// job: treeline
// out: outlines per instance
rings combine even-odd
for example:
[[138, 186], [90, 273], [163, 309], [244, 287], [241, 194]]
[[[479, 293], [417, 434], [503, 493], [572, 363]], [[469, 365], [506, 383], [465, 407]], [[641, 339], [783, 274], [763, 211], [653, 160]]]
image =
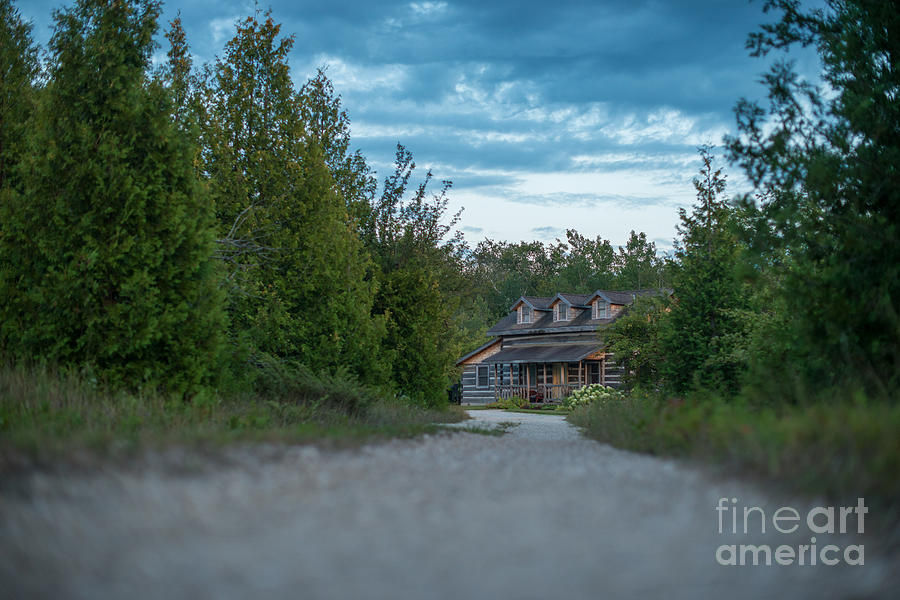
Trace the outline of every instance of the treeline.
[[900, 386], [900, 246], [900, 105], [895, 97], [900, 81], [894, 35], [900, 30], [900, 17], [891, 3], [833, 1], [821, 10], [806, 11], [790, 0], [772, 0], [764, 8], [781, 14], [781, 19], [750, 35], [748, 46], [757, 57], [798, 45], [815, 47], [823, 66], [824, 91], [799, 77], [788, 59], [777, 61], [764, 79], [769, 92], [767, 105], [741, 100], [736, 109], [739, 133], [725, 140], [728, 159], [743, 169], [757, 192], [729, 200], [722, 170], [716, 166], [709, 148], [701, 150], [703, 166], [696, 181], [697, 201], [690, 212], [682, 211], [671, 280], [672, 296], [645, 301], [619, 322], [609, 337], [615, 354], [626, 361], [633, 384], [671, 396], [698, 394], [731, 399], [737, 396], [771, 405], [813, 402], [825, 399], [884, 399], [895, 403]]
[[647, 240], [646, 234], [632, 231], [625, 245], [614, 248], [610, 241], [600, 237], [588, 238], [571, 229], [566, 232], [566, 239], [546, 244], [538, 241], [513, 243], [486, 240], [478, 244], [469, 257], [468, 279], [474, 283], [478, 301], [482, 302], [490, 322], [506, 315], [513, 302], [522, 295], [552, 296], [559, 292], [588, 293], [598, 289], [656, 289], [668, 287], [672, 261], [660, 256], [654, 242]]
[[412, 154], [398, 144], [394, 171], [380, 182], [362, 154], [351, 150], [350, 120], [324, 71], [297, 88], [292, 81], [288, 62], [293, 42], [268, 13], [251, 15], [236, 24], [235, 34], [212, 64], [195, 66], [179, 17], [165, 31], [166, 61], [153, 67], [161, 3], [153, 0], [81, 0], [57, 12], [45, 65], [11, 0], [0, 0], [2, 22], [0, 144], [0, 351], [7, 362], [41, 362], [72, 369], [113, 389], [154, 391], [187, 398], [210, 390], [259, 388], [295, 372], [343, 377], [426, 406], [442, 402], [458, 355], [483, 341], [482, 334], [521, 294], [550, 294], [559, 291], [660, 285], [665, 267], [643, 234], [634, 234], [624, 249], [568, 231], [566, 242], [509, 244], [485, 241], [472, 250], [454, 229], [459, 215], [447, 214], [449, 181], [435, 186], [430, 171], [417, 180]]
[[161, 3], [151, 0], [81, 0], [57, 13], [46, 68], [42, 67], [29, 30], [9, 0], [0, 0], [2, 51], [0, 259], [0, 345], [8, 361], [41, 361], [78, 369], [114, 388], [159, 390], [186, 398], [209, 389], [253, 387], [273, 366], [340, 375], [427, 404], [440, 403], [459, 338], [453, 326], [461, 278], [461, 244], [445, 221], [447, 184], [434, 194], [429, 190], [430, 174], [414, 185], [411, 153], [398, 147], [396, 170], [380, 187], [361, 154], [350, 152], [349, 120], [329, 80], [321, 72], [297, 90], [291, 79], [288, 60], [293, 41], [267, 13], [242, 20], [219, 58], [196, 69], [179, 18], [170, 23], [166, 64], [151, 67]]

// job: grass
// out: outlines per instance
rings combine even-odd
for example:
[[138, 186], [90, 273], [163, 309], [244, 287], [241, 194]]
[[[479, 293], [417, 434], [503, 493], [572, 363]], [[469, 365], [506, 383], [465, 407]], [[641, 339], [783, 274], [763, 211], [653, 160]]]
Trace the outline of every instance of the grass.
[[110, 393], [73, 376], [40, 369], [6, 367], [0, 370], [0, 472], [33, 462], [56, 461], [76, 451], [85, 451], [95, 454], [128, 453], [142, 448], [173, 444], [214, 446], [243, 441], [248, 442], [318, 443], [336, 446], [345, 446], [398, 437], [405, 438], [442, 430], [440, 423], [463, 421], [468, 416], [458, 407], [427, 409], [388, 399], [351, 382], [305, 376], [295, 378], [292, 385], [282, 385], [277, 393], [273, 391], [202, 397], [186, 402], [152, 394]]
[[824, 496], [838, 502], [864, 497], [886, 515], [888, 520], [897, 521], [900, 514], [900, 405], [888, 402], [870, 402], [858, 394], [854, 400], [812, 404], [805, 406], [760, 407], [737, 401], [727, 402], [715, 398], [663, 401], [634, 396], [619, 402], [596, 403], [577, 409], [567, 418], [584, 429], [588, 435], [618, 447], [660, 455], [684, 456], [719, 465], [729, 472], [755, 476], [774, 482], [791, 491]]

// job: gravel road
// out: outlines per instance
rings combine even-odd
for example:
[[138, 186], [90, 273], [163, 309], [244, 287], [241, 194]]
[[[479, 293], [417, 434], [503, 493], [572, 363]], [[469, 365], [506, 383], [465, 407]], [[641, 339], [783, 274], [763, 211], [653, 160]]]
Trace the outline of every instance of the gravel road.
[[214, 458], [180, 450], [150, 453], [133, 463], [78, 472], [34, 473], [14, 484], [0, 484], [0, 598], [194, 598], [391, 598], [517, 598], [640, 598], [886, 597], [894, 562], [885, 559], [871, 535], [816, 535], [818, 546], [864, 544], [864, 565], [719, 566], [715, 557], [721, 544], [809, 545], [811, 535], [804, 524], [796, 534], [781, 534], [771, 528], [745, 536], [718, 534], [718, 499], [738, 498], [737, 506], [759, 506], [770, 516], [779, 506], [791, 506], [803, 514], [816, 504], [766, 493], [749, 484], [711, 476], [681, 463], [625, 452], [585, 439], [559, 416], [470, 411], [475, 420], [462, 426], [507, 427], [503, 437], [456, 432], [344, 451], [326, 451], [311, 447], [250, 446], [230, 449]]

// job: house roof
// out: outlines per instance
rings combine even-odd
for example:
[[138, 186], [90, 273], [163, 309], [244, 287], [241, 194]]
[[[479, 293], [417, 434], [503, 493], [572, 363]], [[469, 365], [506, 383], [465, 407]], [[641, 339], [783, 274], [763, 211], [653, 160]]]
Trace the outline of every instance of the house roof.
[[[588, 331], [615, 320], [619, 315], [601, 319], [592, 319], [592, 311], [586, 308], [598, 295], [611, 304], [630, 305], [637, 296], [659, 295], [668, 291], [662, 290], [643, 289], [618, 291], [597, 290], [590, 294], [579, 294], [561, 293], [551, 297], [522, 296], [511, 307], [511, 313], [504, 317], [488, 330], [487, 334], [492, 336], [529, 333], [546, 333], [564, 331]], [[556, 299], [561, 299], [573, 306], [583, 308], [571, 321], [554, 321], [550, 307]], [[521, 302], [525, 302], [536, 310], [534, 322], [518, 324], [515, 310]]]
[[510, 308], [511, 311], [516, 309], [520, 303], [524, 302], [530, 306], [535, 310], [550, 310], [550, 305], [555, 298], [556, 297], [546, 297], [524, 296], [520, 296]]
[[643, 296], [651, 296], [660, 295], [662, 291], [655, 289], [639, 289], [635, 290], [626, 290], [616, 291], [598, 290], [587, 296], [586, 303], [590, 303], [598, 296], [603, 298], [612, 304], [627, 305], [633, 303], [636, 297]]
[[577, 294], [559, 293], [554, 298], [554, 300], [561, 299], [569, 304], [573, 306], [588, 306], [589, 299], [592, 296], [588, 294]]
[[571, 320], [567, 321], [554, 321], [552, 312], [539, 313], [532, 323], [517, 324], [517, 316], [514, 312], [504, 317], [490, 329], [487, 333], [494, 336], [504, 334], [556, 332], [563, 330], [593, 330], [599, 325], [611, 322], [615, 318], [593, 319], [590, 309], [584, 309]]
[[604, 345], [597, 341], [587, 343], [571, 343], [520, 345], [505, 349], [485, 359], [481, 364], [488, 364], [501, 363], [506, 364], [544, 362], [577, 362], [602, 349]]

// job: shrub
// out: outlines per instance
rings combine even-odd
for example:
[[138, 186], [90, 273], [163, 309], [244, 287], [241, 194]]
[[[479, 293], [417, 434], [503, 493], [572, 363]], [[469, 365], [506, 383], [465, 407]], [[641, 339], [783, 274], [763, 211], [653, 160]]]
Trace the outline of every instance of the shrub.
[[611, 387], [605, 386], [598, 384], [592, 384], [576, 390], [562, 401], [562, 407], [567, 410], [572, 410], [578, 407], [588, 405], [597, 402], [620, 401], [625, 398], [625, 394]]
[[265, 397], [286, 401], [300, 405], [309, 405], [315, 408], [333, 409], [350, 416], [359, 416], [383, 396], [378, 390], [361, 384], [346, 372], [316, 374], [304, 365], [287, 361], [272, 361], [265, 362], [257, 387], [260, 393]]
[[495, 403], [498, 408], [504, 409], [527, 408], [529, 404], [528, 400], [524, 398], [516, 396], [513, 397], [502, 399]]

